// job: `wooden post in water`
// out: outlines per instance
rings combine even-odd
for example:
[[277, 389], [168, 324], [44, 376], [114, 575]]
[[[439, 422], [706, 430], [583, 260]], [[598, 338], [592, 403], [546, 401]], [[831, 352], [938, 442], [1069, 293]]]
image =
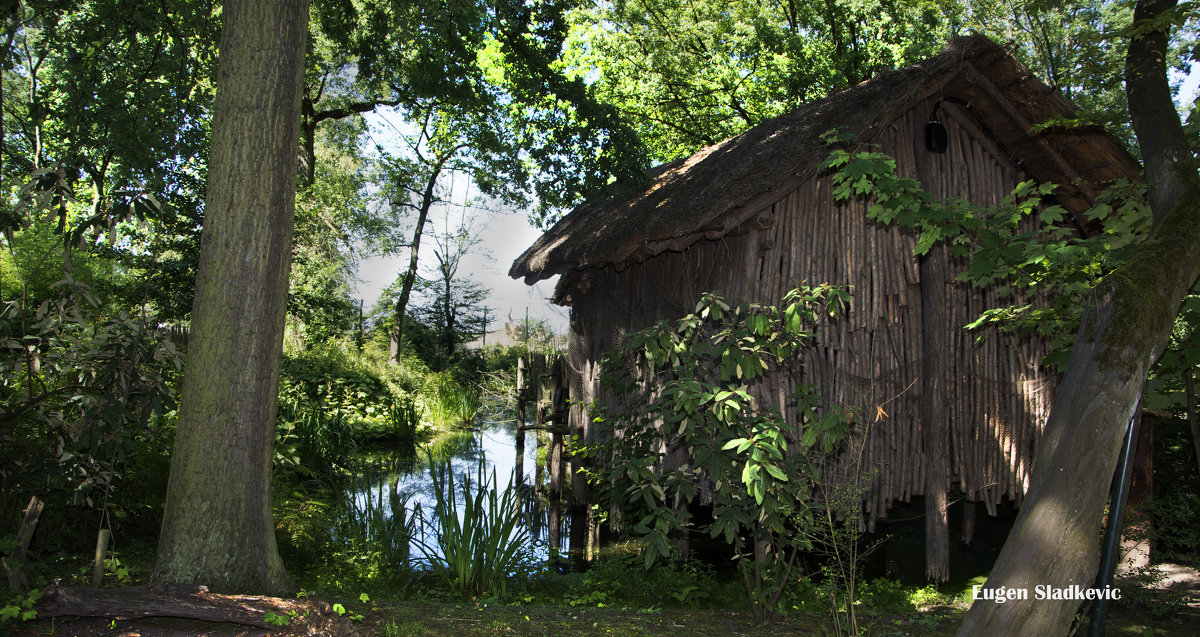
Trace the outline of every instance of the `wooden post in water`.
[[552, 553], [558, 553], [561, 544], [560, 537], [561, 523], [561, 504], [556, 500], [552, 499], [549, 506], [548, 525], [547, 531], [549, 547]]
[[543, 417], [540, 407], [540, 369], [537, 365], [538, 359], [536, 355], [532, 358], [533, 362], [531, 389], [531, 394], [534, 401], [534, 423], [533, 427], [535, 432], [535, 465], [534, 486], [539, 494], [543, 492], [543, 463], [539, 461], [541, 448], [543, 443]]
[[569, 507], [570, 518], [569, 539], [569, 549], [572, 568], [578, 571], [586, 570], [591, 554], [590, 538], [589, 534], [591, 521], [590, 509], [573, 501]]
[[526, 385], [527, 374], [526, 369], [526, 359], [523, 355], [517, 359], [517, 379], [515, 391], [516, 395], [516, 455], [515, 466], [516, 476], [515, 480], [519, 485], [523, 480], [523, 464], [526, 424], [526, 400], [527, 396]]
[[525, 356], [517, 359], [517, 377], [515, 390], [516, 396], [516, 422], [518, 431], [523, 430], [525, 426], [526, 406], [526, 396], [525, 383], [527, 375], [526, 369], [527, 365]]
[[522, 424], [519, 420], [515, 433], [515, 450], [514, 473], [514, 483], [519, 487], [523, 482], [524, 476], [523, 469], [523, 465], [525, 449], [525, 436], [526, 432]]
[[561, 383], [562, 369], [562, 357], [557, 357], [551, 366], [547, 375], [546, 381], [543, 385], [548, 391], [547, 408], [551, 416], [549, 420], [554, 427], [551, 431], [551, 446], [549, 456], [550, 482], [550, 497], [557, 502], [562, 502], [564, 476], [563, 437], [563, 422], [560, 413], [556, 411], [558, 401], [562, 399]]

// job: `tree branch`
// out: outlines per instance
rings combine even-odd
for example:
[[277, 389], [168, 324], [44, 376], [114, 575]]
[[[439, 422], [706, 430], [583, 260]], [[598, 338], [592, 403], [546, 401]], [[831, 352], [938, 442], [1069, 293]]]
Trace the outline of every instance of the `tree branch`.
[[1166, 60], [1170, 23], [1157, 18], [1176, 7], [1177, 0], [1138, 0], [1134, 12], [1133, 32], [1126, 59], [1125, 78], [1129, 109], [1143, 159], [1146, 179], [1151, 186], [1150, 197], [1154, 227], [1158, 226], [1168, 212], [1177, 205], [1184, 186], [1184, 169], [1194, 174], [1191, 153], [1171, 95], [1167, 77]]
[[315, 124], [328, 119], [341, 119], [352, 115], [370, 112], [381, 106], [399, 106], [404, 100], [400, 98], [385, 100], [381, 98], [372, 100], [352, 102], [340, 107], [317, 111], [313, 110], [311, 123]]

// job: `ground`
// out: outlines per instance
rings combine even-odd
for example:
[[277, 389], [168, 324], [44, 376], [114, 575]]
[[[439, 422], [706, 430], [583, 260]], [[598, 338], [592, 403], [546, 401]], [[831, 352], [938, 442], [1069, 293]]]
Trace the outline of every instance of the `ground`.
[[[500, 635], [590, 637], [613, 635], [658, 635], [676, 637], [790, 636], [835, 634], [826, 615], [799, 614], [775, 618], [764, 625], [756, 624], [748, 613], [724, 611], [597, 608], [556, 605], [510, 605], [405, 601], [344, 601], [345, 614], [339, 617], [332, 605], [312, 599], [289, 600], [255, 597], [240, 597], [242, 608], [292, 617], [287, 626], [262, 628], [178, 619], [158, 618], [112, 622], [104, 619], [44, 618], [21, 625], [13, 634], [22, 637], [59, 635], [68, 636], [175, 637], [202, 635], [217, 637], [286, 637], [334, 635], [372, 637], [467, 637]], [[1184, 637], [1196, 634], [1195, 626], [1200, 624], [1200, 576], [1195, 569], [1164, 565], [1157, 589], [1139, 589], [1125, 601], [1114, 605], [1107, 634], [1146, 637]], [[953, 634], [965, 610], [965, 605], [937, 607], [909, 615], [876, 615], [861, 619], [873, 637], [930, 637]], [[1154, 608], [1171, 610], [1156, 618]], [[1133, 591], [1132, 582], [1123, 582], [1124, 590]], [[352, 628], [344, 620], [353, 617]]]

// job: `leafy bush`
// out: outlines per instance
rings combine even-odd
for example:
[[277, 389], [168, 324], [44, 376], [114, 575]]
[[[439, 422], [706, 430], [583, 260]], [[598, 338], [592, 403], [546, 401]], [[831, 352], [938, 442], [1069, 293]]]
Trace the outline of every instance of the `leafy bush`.
[[[800, 382], [791, 396], [799, 422], [789, 424], [775, 408], [762, 406], [750, 395], [769, 370], [798, 372], [800, 349], [813, 341], [812, 329], [825, 312], [833, 316], [848, 303], [848, 291], [825, 285], [793, 289], [783, 298], [783, 308], [749, 302], [734, 306], [717, 292], [703, 295], [692, 314], [633, 333], [603, 362], [602, 381], [629, 407], [600, 414], [617, 434], [581, 453], [601, 456], [602, 471], [589, 476], [611, 508], [622, 510], [635, 532], [645, 537], [645, 566], [672, 554], [669, 535], [694, 524], [688, 508], [705, 488], [711, 491], [713, 516], [701, 529], [731, 545], [754, 611], [759, 617], [775, 606], [789, 581], [797, 550], [805, 547], [806, 537], [797, 530], [811, 517], [812, 497], [822, 458], [834, 451], [848, 431], [852, 414], [839, 408], [821, 412], [816, 389]], [[663, 465], [663, 449], [688, 451], [674, 466]]]
[[357, 447], [354, 429], [340, 411], [327, 412], [319, 404], [314, 406], [288, 400], [280, 406], [277, 426], [275, 451], [277, 463], [310, 477], [329, 476], [344, 457], [354, 452]]
[[174, 407], [174, 383], [183, 360], [173, 345], [147, 315], [107, 314], [90, 288], [67, 277], [55, 285], [55, 297], [43, 299], [20, 298], [0, 307], [0, 455], [7, 460], [0, 469], [0, 504], [6, 515], [28, 498], [32, 486], [48, 501], [46, 488], [62, 492], [65, 500], [77, 505], [100, 506], [119, 475], [121, 467], [138, 445], [161, 436], [160, 416]]
[[[308, 350], [287, 353], [283, 359], [280, 386], [280, 427], [284, 443], [290, 433], [300, 437], [305, 429], [320, 430], [330, 426], [348, 428], [348, 436], [358, 441], [381, 438], [414, 439], [418, 433], [422, 407], [416, 402], [417, 390], [424, 385], [428, 370], [412, 359], [405, 359], [395, 366], [386, 362], [386, 355], [369, 348], [362, 352], [346, 341], [332, 340]], [[304, 422], [302, 418], [319, 413], [316, 420]]]
[[319, 407], [322, 411], [339, 413], [356, 426], [382, 426], [387, 410], [398, 394], [373, 370], [348, 352], [343, 345], [335, 341], [323, 346], [301, 353], [285, 355], [281, 363], [280, 402]]

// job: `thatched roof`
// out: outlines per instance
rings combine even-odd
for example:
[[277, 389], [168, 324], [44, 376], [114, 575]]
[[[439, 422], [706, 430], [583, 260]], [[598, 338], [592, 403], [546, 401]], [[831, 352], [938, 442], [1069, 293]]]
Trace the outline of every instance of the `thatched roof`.
[[1070, 117], [1076, 110], [1057, 90], [1049, 88], [1004, 49], [983, 36], [976, 35], [954, 39], [942, 54], [913, 66], [891, 71], [762, 123], [741, 134], [705, 148], [693, 156], [652, 169], [648, 188], [583, 204], [565, 216], [514, 262], [509, 274], [530, 283], [572, 270], [616, 265], [619, 269], [665, 250], [680, 250], [701, 238], [717, 239], [749, 219], [786, 189], [812, 177], [829, 150], [819, 136], [835, 127], [856, 134], [858, 142], [871, 142], [882, 126], [926, 98], [946, 96], [966, 101], [1004, 151], [1035, 180], [1059, 184], [1058, 202], [1076, 214], [1088, 208], [1103, 185], [1119, 177], [1137, 177], [1138, 167], [1121, 145], [1098, 127], [1050, 128], [1031, 134], [1033, 125], [1058, 117]]

